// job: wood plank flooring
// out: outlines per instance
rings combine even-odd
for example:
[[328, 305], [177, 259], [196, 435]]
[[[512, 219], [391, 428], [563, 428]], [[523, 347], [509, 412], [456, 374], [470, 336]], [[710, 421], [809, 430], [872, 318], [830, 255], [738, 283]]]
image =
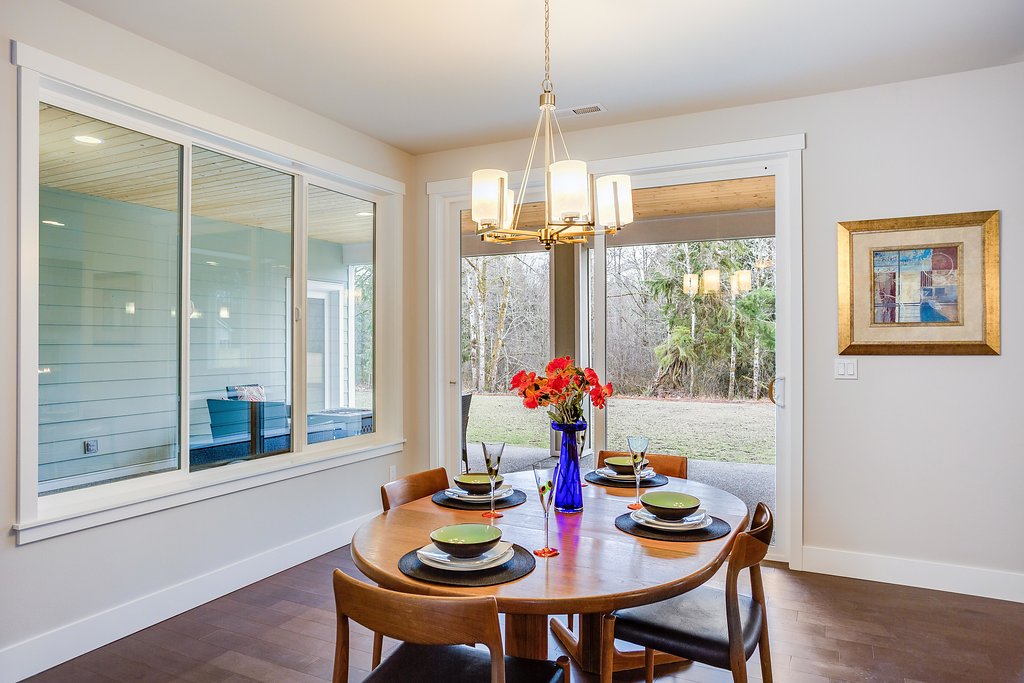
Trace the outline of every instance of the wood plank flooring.
[[[1024, 683], [1024, 604], [791, 571], [779, 567], [765, 566], [774, 679], [781, 682], [872, 681], [986, 683]], [[277, 683], [317, 683], [330, 680], [333, 666], [334, 610], [330, 574], [334, 566], [358, 576], [346, 546], [89, 653], [28, 679], [35, 683], [83, 683], [121, 681], [219, 683], [261, 681]], [[658, 667], [658, 681], [712, 683], [732, 681], [730, 673], [697, 664]], [[352, 634], [351, 681], [359, 683], [369, 670], [372, 639], [369, 632], [356, 625]], [[616, 681], [643, 681], [641, 672], [616, 675]], [[756, 655], [750, 661], [751, 680], [761, 680]], [[573, 681], [594, 682], [596, 677], [573, 670]], [[551, 657], [561, 652], [552, 637]], [[721, 583], [722, 573], [712, 582]]]

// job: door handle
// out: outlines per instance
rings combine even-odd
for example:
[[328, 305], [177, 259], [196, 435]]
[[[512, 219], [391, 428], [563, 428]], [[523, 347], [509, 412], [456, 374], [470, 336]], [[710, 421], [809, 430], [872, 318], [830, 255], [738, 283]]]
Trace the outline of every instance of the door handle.
[[[785, 383], [785, 377], [777, 376], [771, 379], [768, 385], [768, 399], [774, 404], [779, 407], [785, 407], [784, 397]], [[776, 392], [776, 385], [778, 384], [781, 391]]]

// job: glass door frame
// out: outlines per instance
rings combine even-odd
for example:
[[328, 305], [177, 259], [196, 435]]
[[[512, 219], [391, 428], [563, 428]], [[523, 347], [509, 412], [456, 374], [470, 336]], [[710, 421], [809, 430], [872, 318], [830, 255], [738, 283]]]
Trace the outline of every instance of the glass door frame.
[[[802, 152], [806, 144], [804, 133], [756, 140], [590, 161], [590, 171], [596, 174], [629, 173], [636, 188], [773, 175], [775, 179], [776, 278], [779, 295], [777, 299], [776, 396], [781, 399], [776, 409], [777, 505], [776, 543], [768, 558], [788, 563], [793, 570], [803, 568], [803, 463], [802, 230]], [[428, 182], [428, 238], [431, 250], [428, 260], [428, 354], [430, 467], [444, 466], [456, 473], [461, 452], [460, 287], [459, 211], [469, 207], [470, 178]], [[604, 325], [606, 314], [598, 282], [604, 280], [603, 260], [595, 252], [594, 329], [591, 337], [583, 296], [578, 296], [577, 358], [590, 357], [595, 371], [606, 377]], [[588, 248], [574, 248], [577, 292], [585, 292], [589, 276]], [[605, 445], [606, 420], [603, 411], [592, 411], [592, 447], [597, 451]], [[511, 174], [510, 185], [517, 187], [522, 180], [522, 172]], [[593, 238], [591, 248], [604, 250], [603, 237]], [[528, 188], [530, 196], [542, 189], [539, 183]], [[586, 355], [585, 341], [589, 340], [594, 352]]]

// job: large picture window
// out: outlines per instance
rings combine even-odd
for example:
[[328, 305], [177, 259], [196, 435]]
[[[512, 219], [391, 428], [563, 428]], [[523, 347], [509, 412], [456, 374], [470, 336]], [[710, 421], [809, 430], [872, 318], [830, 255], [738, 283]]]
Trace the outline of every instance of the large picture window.
[[[331, 442], [375, 433], [375, 200], [329, 187], [314, 174], [297, 172], [290, 166], [210, 148], [173, 133], [165, 138], [43, 102], [39, 106], [38, 413], [38, 495], [46, 495], [159, 473], [187, 473], [278, 454], [328, 448]], [[295, 359], [294, 341], [305, 340], [305, 356]]]
[[39, 106], [38, 473], [39, 493], [49, 493], [178, 468], [178, 302], [180, 263], [182, 145], [43, 103]]

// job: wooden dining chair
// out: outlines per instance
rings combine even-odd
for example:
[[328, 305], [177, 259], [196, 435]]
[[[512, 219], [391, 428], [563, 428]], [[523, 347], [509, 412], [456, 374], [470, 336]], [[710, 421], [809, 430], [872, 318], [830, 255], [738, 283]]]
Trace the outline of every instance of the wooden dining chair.
[[444, 468], [435, 468], [435, 469], [414, 473], [387, 483], [381, 486], [381, 498], [384, 511], [417, 499], [432, 495], [447, 488], [449, 484], [447, 473]]
[[[681, 478], [687, 478], [687, 458], [683, 456], [663, 454], [647, 454], [646, 458], [655, 472], [667, 476]], [[607, 451], [602, 450], [598, 452], [597, 468], [603, 467], [606, 458], [621, 456], [630, 457], [629, 452]]]
[[[435, 597], [395, 592], [367, 584], [335, 568], [333, 578], [337, 617], [337, 634], [333, 683], [347, 683], [349, 671], [349, 620], [404, 642], [363, 680], [368, 683], [374, 682], [415, 681], [419, 683], [448, 683], [452, 681], [507, 683], [525, 682], [558, 683], [569, 681], [569, 660], [563, 655], [556, 662], [504, 656], [495, 597]], [[466, 644], [484, 644], [489, 653]]]
[[[732, 671], [735, 683], [745, 683], [747, 679], [746, 663], [755, 648], [759, 649], [762, 680], [771, 683], [772, 679], [766, 608], [760, 565], [768, 550], [773, 530], [773, 515], [764, 503], [757, 504], [750, 529], [737, 536], [729, 557], [725, 591], [703, 586], [660, 602], [616, 611], [604, 617], [602, 628], [601, 683], [611, 683], [614, 640], [619, 639], [645, 647], [646, 683], [653, 682], [655, 650]], [[739, 573], [749, 567], [752, 597], [739, 594], [737, 586]]]
[[[386, 512], [392, 508], [436, 493], [447, 488], [449, 484], [446, 470], [442, 468], [433, 469], [408, 475], [382, 485], [380, 490], [383, 509]], [[383, 636], [375, 631], [374, 636], [371, 663], [371, 668], [376, 668], [381, 661], [383, 646]]]

